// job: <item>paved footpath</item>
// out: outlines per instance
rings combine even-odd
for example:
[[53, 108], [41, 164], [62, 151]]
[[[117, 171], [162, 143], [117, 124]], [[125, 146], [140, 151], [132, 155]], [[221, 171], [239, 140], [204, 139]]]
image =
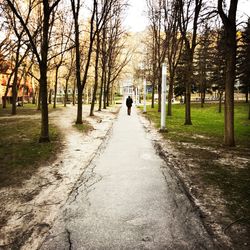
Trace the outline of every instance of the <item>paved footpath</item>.
[[127, 116], [125, 106], [120, 112], [115, 122], [109, 139], [105, 142], [100, 154], [88, 167], [74, 191], [61, 211], [60, 215], [40, 249], [44, 250], [69, 249], [185, 249], [215, 249], [211, 240], [204, 228], [195, 210], [179, 186], [175, 178], [171, 177], [171, 171], [163, 171], [162, 167], [167, 164], [156, 154], [152, 144], [139, 120], [135, 110], [133, 108], [131, 116]]

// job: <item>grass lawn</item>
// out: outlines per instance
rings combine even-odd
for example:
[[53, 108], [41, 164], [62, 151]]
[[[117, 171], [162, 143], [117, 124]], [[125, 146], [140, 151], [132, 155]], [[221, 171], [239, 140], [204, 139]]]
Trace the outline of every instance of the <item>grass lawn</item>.
[[73, 127], [74, 127], [80, 131], [81, 132], [86, 134], [94, 129], [92, 125], [88, 122], [87, 121], [83, 121], [83, 124], [74, 124]]
[[[17, 185], [21, 185], [24, 180], [29, 179], [42, 163], [47, 162], [53, 158], [61, 147], [61, 137], [59, 132], [55, 126], [50, 125], [50, 135], [51, 143], [38, 143], [40, 132], [40, 116], [29, 116], [27, 118], [15, 116], [15, 117], [9, 117], [10, 106], [6, 110], [0, 109], [0, 118], [0, 129], [0, 187], [4, 187]], [[21, 115], [30, 115], [39, 113], [34, 105], [25, 105], [25, 107], [18, 107], [17, 113]]]
[[[214, 145], [215, 146], [223, 143], [224, 120], [224, 116], [223, 112], [218, 114], [218, 105], [214, 104], [206, 104], [204, 108], [200, 108], [200, 104], [192, 104], [191, 115], [193, 125], [184, 125], [185, 113], [184, 105], [176, 104], [173, 107], [173, 116], [167, 116], [166, 121], [166, 126], [168, 130], [168, 133], [164, 134], [165, 137], [174, 141], [179, 142], [193, 142], [201, 144], [210, 145], [208, 146]], [[246, 147], [250, 148], [250, 120], [248, 120], [248, 105], [243, 103], [235, 104], [235, 133], [236, 143], [240, 146]], [[157, 112], [157, 104], [153, 110], [150, 106], [147, 106], [147, 117], [154, 122], [157, 128], [160, 128], [160, 113]]]
[[[166, 125], [168, 132], [163, 134], [164, 138], [169, 139], [182, 155], [183, 164], [182, 169], [192, 182], [200, 188], [200, 192], [199, 196], [210, 197], [216, 206], [217, 192], [208, 193], [207, 188], [210, 187], [220, 190], [220, 194], [225, 201], [225, 205], [227, 209], [227, 213], [219, 211], [213, 211], [213, 216], [218, 212], [218, 216], [214, 218], [222, 223], [226, 222], [225, 217], [229, 217], [233, 221], [243, 218], [236, 223], [249, 225], [246, 231], [246, 239], [249, 240], [250, 230], [249, 226], [250, 220], [250, 124], [250, 120], [248, 120], [248, 104], [242, 103], [235, 103], [235, 131], [236, 147], [228, 148], [223, 146], [224, 116], [223, 112], [218, 114], [218, 104], [205, 104], [205, 108], [201, 108], [199, 104], [192, 104], [191, 115], [193, 125], [184, 125], [185, 106], [179, 104], [173, 105], [173, 117], [166, 117]], [[160, 113], [157, 112], [157, 106], [153, 109], [147, 106], [147, 112], [145, 116], [154, 123], [156, 128], [160, 128]], [[189, 167], [185, 166], [185, 162], [190, 162], [194, 163]], [[231, 237], [235, 237], [235, 242], [239, 241], [237, 233]], [[207, 198], [204, 198], [205, 203]]]

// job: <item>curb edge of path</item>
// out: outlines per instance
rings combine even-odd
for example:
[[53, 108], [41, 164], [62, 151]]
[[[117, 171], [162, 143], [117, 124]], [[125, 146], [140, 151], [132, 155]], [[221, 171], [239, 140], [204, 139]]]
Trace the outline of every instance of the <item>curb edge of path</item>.
[[105, 147], [109, 141], [111, 137], [113, 129], [114, 122], [117, 120], [120, 112], [121, 107], [122, 106], [118, 107], [117, 112], [115, 112], [115, 117], [112, 122], [110, 127], [106, 132], [104, 136], [103, 140], [100, 144], [97, 149], [87, 163], [83, 171], [79, 176], [74, 185], [71, 191], [69, 192], [68, 197], [65, 202], [64, 205], [68, 202], [70, 197], [81, 185], [82, 184], [84, 175], [92, 165], [95, 159], [100, 156], [103, 151], [105, 150]]
[[[164, 149], [163, 140], [160, 134], [149, 119], [148, 119], [137, 109], [138, 116], [141, 123], [146, 133], [150, 133], [155, 132], [159, 138], [156, 139], [150, 138], [157, 155], [166, 163], [166, 167], [161, 167], [161, 170], [164, 176], [164, 169], [166, 169], [172, 173], [176, 178], [177, 184], [180, 189], [186, 196], [190, 202], [195, 212], [200, 219], [201, 222], [204, 229], [207, 233], [210, 238], [211, 242], [214, 246], [214, 249], [219, 249], [223, 248], [220, 241], [209, 226], [205, 222], [204, 218], [206, 217], [205, 213], [202, 209], [197, 203], [196, 201], [198, 201], [194, 195], [192, 194], [191, 189], [192, 189], [181, 175], [176, 167], [171, 167], [172, 164], [178, 166], [182, 163], [177, 159], [177, 155], [172, 154], [171, 152], [169, 153]], [[174, 157], [171, 160], [169, 157], [170, 155]], [[225, 242], [221, 242], [225, 244]], [[231, 246], [226, 246], [229, 247]]]

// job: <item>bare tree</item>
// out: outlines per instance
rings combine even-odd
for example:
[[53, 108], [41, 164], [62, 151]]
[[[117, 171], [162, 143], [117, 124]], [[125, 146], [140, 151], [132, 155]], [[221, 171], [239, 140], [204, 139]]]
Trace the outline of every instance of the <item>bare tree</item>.
[[[20, 85], [20, 81], [19, 70], [20, 66], [27, 55], [29, 48], [30, 47], [24, 46], [26, 42], [24, 39], [25, 32], [23, 27], [20, 27], [20, 26], [15, 15], [7, 9], [6, 10], [6, 17], [8, 21], [9, 25], [9, 26], [12, 30], [16, 38], [16, 40], [13, 47], [14, 57], [13, 79], [12, 84], [12, 115], [16, 115], [17, 92], [18, 85]], [[21, 51], [23, 47], [24, 52], [22, 55]], [[27, 17], [25, 23], [27, 24], [28, 19]]]
[[[202, 0], [194, 0], [196, 1], [188, 0], [178, 0], [178, 8], [179, 12], [178, 21], [179, 27], [182, 37], [187, 54], [187, 69], [189, 73], [190, 77], [188, 79], [185, 84], [185, 125], [192, 125], [191, 116], [191, 86], [193, 83], [193, 62], [194, 54], [197, 43], [197, 37], [198, 21], [202, 5]], [[191, 23], [192, 20], [192, 28], [189, 32], [188, 28]]]
[[[100, 28], [95, 30], [95, 18], [97, 10], [98, 4], [98, 0], [93, 0], [92, 10], [89, 27], [89, 41], [88, 45], [86, 49], [86, 55], [83, 74], [81, 79], [81, 66], [80, 53], [80, 49], [79, 34], [80, 36], [79, 23], [80, 0], [71, 0], [72, 11], [73, 15], [75, 32], [75, 42], [76, 64], [76, 77], [77, 81], [76, 82], [78, 93], [78, 103], [76, 124], [82, 124], [82, 94], [88, 78], [88, 73], [90, 65], [95, 39], [97, 32]], [[105, 2], [103, 5], [102, 15], [99, 19], [98, 27], [100, 27], [104, 24], [103, 20], [105, 20], [112, 6], [113, 0], [105, 0]]]
[[69, 50], [73, 49], [73, 47], [70, 43], [72, 30], [72, 25], [69, 23], [68, 25], [67, 14], [65, 17], [65, 10], [64, 12], [60, 11], [62, 12], [58, 13], [57, 21], [55, 24], [56, 30], [54, 34], [53, 35], [53, 39], [56, 45], [57, 46], [53, 46], [54, 48], [53, 53], [49, 59], [48, 58], [49, 61], [53, 59], [54, 63], [52, 63], [52, 66], [55, 70], [54, 95], [53, 109], [54, 108], [56, 108], [57, 92], [59, 75], [59, 71], [62, 65], [64, 64], [65, 60], [66, 54]]
[[167, 116], [172, 116], [172, 102], [174, 91], [174, 84], [176, 69], [179, 62], [180, 57], [183, 45], [183, 40], [181, 36], [179, 36], [178, 21], [178, 2], [177, 0], [171, 1], [164, 0], [164, 6], [163, 4], [165, 22], [164, 23], [164, 29], [166, 36], [166, 40], [165, 44], [167, 53], [168, 68], [169, 76], [169, 83], [168, 104]]
[[[64, 106], [65, 108], [68, 100], [68, 89], [70, 78], [73, 78], [75, 84], [75, 78], [73, 76], [75, 68], [75, 61], [74, 52], [72, 49], [70, 52], [70, 57], [68, 63], [65, 64], [65, 66], [67, 70], [65, 75], [64, 76], [65, 80], [64, 95]], [[74, 104], [74, 99], [73, 102]]]
[[112, 101], [113, 95], [114, 83], [119, 76], [120, 76], [122, 71], [129, 61], [130, 59], [130, 54], [129, 50], [125, 55], [123, 52], [125, 48], [126, 44], [124, 37], [126, 37], [126, 34], [122, 27], [121, 19], [121, 15], [123, 10], [124, 5], [118, 2], [113, 8], [113, 16], [110, 20], [109, 25], [108, 41], [107, 56], [107, 81], [105, 85], [106, 88], [104, 92], [105, 93], [104, 98], [104, 107], [109, 106]]
[[100, 49], [100, 31], [98, 26], [99, 20], [98, 6], [97, 5], [96, 17], [95, 15], [96, 23], [96, 27], [95, 25], [96, 33], [96, 41], [95, 58], [95, 79], [93, 93], [91, 103], [90, 112], [90, 116], [94, 116], [94, 108], [96, 99], [96, 95], [98, 87], [99, 81], [99, 67]]
[[222, 0], [218, 0], [218, 12], [220, 16], [224, 26], [226, 39], [226, 71], [225, 94], [225, 101], [224, 136], [224, 141], [225, 145], [230, 146], [235, 146], [234, 131], [234, 86], [236, 74], [236, 51], [237, 47], [236, 34], [236, 15], [238, 0], [231, 0], [228, 12], [223, 9], [223, 5], [224, 1]]
[[[25, 21], [25, 18], [23, 12], [21, 12], [17, 1], [7, 0], [8, 5], [15, 15], [19, 20], [25, 31], [27, 36], [28, 36], [30, 45], [37, 59], [39, 65], [40, 75], [40, 89], [42, 104], [42, 108], [41, 113], [42, 117], [41, 126], [41, 132], [39, 142], [50, 142], [49, 135], [49, 122], [48, 115], [47, 92], [47, 77], [48, 63], [49, 37], [49, 33], [51, 22], [51, 16], [56, 6], [59, 4], [60, 0], [56, 0], [52, 2], [48, 0], [43, 0], [41, 4], [42, 4], [42, 26], [41, 28], [42, 34], [40, 46], [40, 51], [35, 42], [35, 37], [31, 29], [28, 24], [28, 21]], [[28, 6], [30, 12], [37, 8], [33, 1], [29, 1]]]
[[164, 17], [164, 6], [165, 2], [162, 0], [152, 1], [154, 0], [147, 0], [148, 12], [148, 16], [151, 22], [150, 27], [150, 32], [152, 35], [152, 43], [151, 47], [152, 65], [152, 102], [151, 106], [154, 107], [154, 95], [156, 84], [157, 82], [158, 96], [158, 113], [161, 109], [161, 87], [162, 77], [161, 72], [162, 63], [165, 61], [166, 57], [167, 48], [166, 43], [166, 32], [163, 33]]

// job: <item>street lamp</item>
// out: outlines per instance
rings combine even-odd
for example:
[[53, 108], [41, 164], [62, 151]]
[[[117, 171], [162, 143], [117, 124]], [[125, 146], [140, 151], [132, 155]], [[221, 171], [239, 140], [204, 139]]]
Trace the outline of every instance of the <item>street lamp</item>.
[[167, 93], [166, 78], [166, 74], [167, 68], [165, 63], [163, 63], [162, 66], [162, 80], [161, 103], [161, 125], [160, 130], [161, 132], [165, 132], [167, 131], [166, 126], [166, 97]]
[[143, 97], [144, 102], [144, 106], [143, 113], [146, 113], [146, 91], [147, 93], [146, 84], [146, 79], [144, 78], [143, 86], [144, 88], [144, 99]]

